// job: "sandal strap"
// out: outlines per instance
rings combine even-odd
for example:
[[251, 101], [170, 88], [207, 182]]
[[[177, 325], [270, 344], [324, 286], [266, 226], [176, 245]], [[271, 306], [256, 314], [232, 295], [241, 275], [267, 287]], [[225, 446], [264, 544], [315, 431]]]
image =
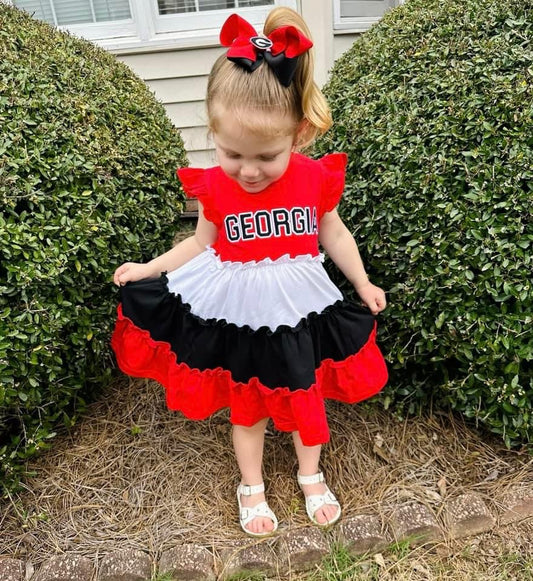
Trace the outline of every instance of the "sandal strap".
[[238, 487], [238, 494], [245, 496], [252, 496], [250, 495], [261, 493], [265, 491], [265, 487], [264, 482], [257, 485], [248, 485], [240, 484]]
[[341, 506], [338, 501], [331, 491], [327, 487], [324, 494], [310, 495], [306, 497], [306, 504], [309, 509], [313, 514], [323, 506], [326, 505], [333, 505], [339, 507]]
[[319, 472], [315, 474], [307, 476], [303, 476], [299, 474], [297, 474], [297, 480], [300, 485], [309, 485], [324, 482], [324, 479], [323, 472]]
[[[322, 527], [334, 524], [341, 516], [341, 509], [340, 504], [334, 495], [326, 485], [326, 491], [321, 495], [310, 495], [305, 498], [306, 511], [309, 518], [314, 524]], [[336, 515], [329, 521], [325, 523], [319, 523], [314, 514], [324, 505], [332, 505], [338, 508]]]
[[266, 501], [263, 501], [253, 507], [241, 507], [239, 516], [241, 525], [245, 529], [246, 525], [254, 519], [258, 517], [262, 517], [269, 518], [274, 524], [273, 532], [277, 529], [278, 523], [277, 519], [273, 512]]

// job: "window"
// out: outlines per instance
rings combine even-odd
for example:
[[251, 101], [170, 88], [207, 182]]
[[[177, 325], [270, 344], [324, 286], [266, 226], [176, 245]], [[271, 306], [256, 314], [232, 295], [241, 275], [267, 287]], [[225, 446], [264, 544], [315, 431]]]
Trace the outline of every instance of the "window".
[[[155, 33], [168, 33], [177, 31], [200, 30], [207, 28], [220, 28], [229, 12], [237, 10], [244, 15], [247, 11], [251, 14], [247, 18], [252, 22], [255, 14], [261, 14], [263, 18], [271, 7], [277, 4], [290, 4], [285, 2], [276, 2], [272, 0], [159, 0], [152, 2], [152, 14]], [[267, 7], [259, 11], [260, 7]]]
[[158, 7], [160, 15], [190, 12], [197, 12], [211, 10], [231, 9], [270, 5], [275, 3], [271, 0], [229, 0], [225, 1], [205, 0], [158, 0]]
[[35, 18], [46, 21], [56, 26], [63, 26], [131, 19], [129, 0], [85, 0], [74, 2], [67, 0], [14, 0], [14, 5], [33, 14]]
[[339, 30], [362, 31], [367, 29], [380, 19], [387, 10], [401, 4], [403, 0], [334, 0], [334, 29]]
[[272, 7], [278, 5], [296, 8], [297, 0], [11, 0], [12, 4], [59, 28], [93, 41], [104, 47], [116, 51], [172, 48], [187, 46], [218, 44], [218, 34], [221, 26], [229, 14], [237, 10], [256, 27], [263, 21]]

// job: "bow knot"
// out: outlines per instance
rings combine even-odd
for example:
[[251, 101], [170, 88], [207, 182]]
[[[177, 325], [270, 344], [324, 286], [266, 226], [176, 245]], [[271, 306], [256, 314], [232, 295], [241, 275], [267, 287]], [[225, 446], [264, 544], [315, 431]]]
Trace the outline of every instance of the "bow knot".
[[227, 58], [250, 72], [256, 70], [265, 60], [273, 70], [281, 84], [287, 88], [290, 84], [296, 71], [298, 57], [312, 47], [312, 42], [306, 37], [294, 26], [286, 26], [275, 29], [269, 36], [259, 36], [253, 26], [237, 14], [232, 14], [226, 21], [221, 29], [220, 38], [221, 45], [228, 47]]
[[252, 45], [258, 50], [271, 51], [273, 44], [272, 40], [268, 38], [259, 36], [254, 36], [249, 39]]

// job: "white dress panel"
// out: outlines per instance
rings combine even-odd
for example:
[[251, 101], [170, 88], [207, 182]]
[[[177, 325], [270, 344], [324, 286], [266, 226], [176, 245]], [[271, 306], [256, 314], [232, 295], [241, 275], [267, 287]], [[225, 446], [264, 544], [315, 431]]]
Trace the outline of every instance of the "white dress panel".
[[168, 288], [171, 293], [181, 296], [183, 302], [190, 305], [192, 313], [204, 319], [218, 319], [241, 326], [249, 325], [254, 331], [265, 325], [273, 331], [281, 325], [296, 326], [300, 320], [312, 312], [320, 313], [328, 306], [343, 298], [342, 294], [330, 279], [322, 264], [325, 257], [321, 254], [317, 256], [305, 255], [294, 258], [285, 255], [275, 260], [268, 259], [243, 263], [222, 261], [209, 246], [205, 251], [177, 269], [168, 273]]

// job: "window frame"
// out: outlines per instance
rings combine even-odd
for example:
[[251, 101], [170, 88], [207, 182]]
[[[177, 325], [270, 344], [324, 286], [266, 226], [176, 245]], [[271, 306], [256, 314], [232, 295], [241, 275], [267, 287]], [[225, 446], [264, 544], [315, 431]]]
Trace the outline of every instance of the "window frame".
[[265, 19], [269, 11], [276, 5], [296, 4], [296, 2], [276, 2], [272, 5], [245, 8], [231, 9], [224, 9], [184, 13], [180, 14], [160, 15], [158, 9], [157, 0], [151, 0], [150, 6], [155, 32], [156, 34], [177, 33], [191, 31], [210, 29], [219, 29], [229, 14], [238, 10], [239, 14], [248, 15], [247, 19], [258, 23]]
[[[158, 11], [157, 0], [129, 0], [132, 18], [120, 21], [59, 26], [58, 29], [91, 41], [105, 49], [117, 54], [125, 53], [148, 52], [173, 49], [218, 46], [220, 29], [225, 19], [237, 9], [228, 9], [160, 16]], [[299, 0], [274, 0], [274, 5], [257, 7], [239, 8], [238, 12], [256, 28], [261, 26], [270, 10], [275, 6], [286, 6], [297, 9]], [[200, 21], [204, 25], [200, 28], [194, 28]], [[13, 5], [13, 0], [0, 0]], [[188, 26], [183, 26], [184, 20], [188, 20]]]
[[[382, 16], [370, 17], [341, 17], [341, 0], [333, 0], [333, 23], [334, 33], [338, 34], [349, 33], [358, 33], [365, 32], [375, 24], [381, 20]], [[405, 0], [395, 0], [396, 5], [403, 4]]]

